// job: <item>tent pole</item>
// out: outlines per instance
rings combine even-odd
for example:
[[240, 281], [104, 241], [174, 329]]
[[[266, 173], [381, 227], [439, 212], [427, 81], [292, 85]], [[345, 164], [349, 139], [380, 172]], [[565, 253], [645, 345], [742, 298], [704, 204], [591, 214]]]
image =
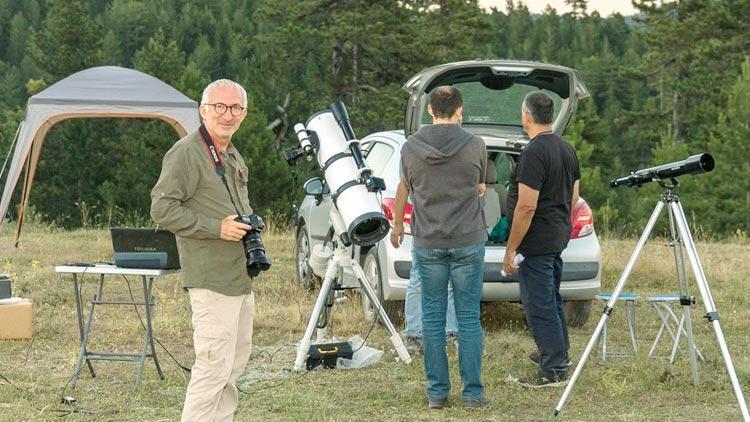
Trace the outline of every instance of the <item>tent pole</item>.
[[8, 161], [16, 143], [21, 129], [24, 123], [22, 120], [18, 127], [10, 147], [6, 156], [6, 158], [3, 164], [2, 169], [0, 169], [0, 180], [2, 180], [2, 177]]
[[24, 181], [22, 188], [20, 205], [17, 223], [16, 228], [16, 233], [14, 241], [14, 247], [17, 248], [19, 244], [20, 234], [24, 219], [25, 215], [25, 211], [28, 199], [27, 182], [29, 178], [32, 156], [30, 152], [26, 160], [25, 170]]

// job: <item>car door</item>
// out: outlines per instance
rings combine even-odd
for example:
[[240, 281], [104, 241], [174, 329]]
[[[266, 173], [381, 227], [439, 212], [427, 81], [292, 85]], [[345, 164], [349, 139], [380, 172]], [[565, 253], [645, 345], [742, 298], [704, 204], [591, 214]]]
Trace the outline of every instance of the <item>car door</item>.
[[309, 232], [311, 249], [314, 245], [322, 243], [328, 238], [331, 225], [329, 217], [329, 211], [333, 204], [330, 191], [326, 185], [318, 206], [312, 205], [307, 221], [307, 225]]

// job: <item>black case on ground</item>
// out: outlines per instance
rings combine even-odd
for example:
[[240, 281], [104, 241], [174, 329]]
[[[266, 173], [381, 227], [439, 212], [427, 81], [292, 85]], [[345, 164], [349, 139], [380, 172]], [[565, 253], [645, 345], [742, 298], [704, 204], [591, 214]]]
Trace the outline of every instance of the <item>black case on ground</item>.
[[335, 343], [314, 344], [310, 346], [306, 366], [307, 370], [311, 370], [321, 364], [326, 368], [335, 368], [337, 358], [352, 359], [353, 353], [351, 343], [347, 342], [339, 342]]

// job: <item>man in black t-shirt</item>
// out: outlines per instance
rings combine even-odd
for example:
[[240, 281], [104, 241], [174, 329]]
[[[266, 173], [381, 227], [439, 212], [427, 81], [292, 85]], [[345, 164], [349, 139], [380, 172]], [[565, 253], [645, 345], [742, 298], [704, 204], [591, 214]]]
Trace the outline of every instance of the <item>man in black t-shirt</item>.
[[[506, 273], [519, 272], [521, 298], [529, 327], [539, 350], [529, 357], [541, 366], [537, 378], [524, 381], [533, 384], [559, 384], [567, 378], [568, 335], [562, 300], [559, 292], [562, 269], [561, 253], [567, 245], [571, 228], [571, 206], [577, 202], [580, 171], [576, 154], [570, 145], [552, 131], [554, 104], [551, 98], [542, 92], [530, 92], [525, 98], [522, 107], [522, 125], [531, 140], [522, 152], [516, 165], [512, 172], [508, 200], [511, 228], [503, 264]], [[521, 254], [525, 258], [516, 266], [516, 254]]]

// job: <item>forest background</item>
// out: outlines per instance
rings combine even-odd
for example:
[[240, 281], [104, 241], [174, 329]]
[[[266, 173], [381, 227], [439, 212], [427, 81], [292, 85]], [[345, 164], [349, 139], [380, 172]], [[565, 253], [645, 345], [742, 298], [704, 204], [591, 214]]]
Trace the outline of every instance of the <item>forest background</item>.
[[[361, 138], [377, 130], [402, 129], [406, 94], [400, 87], [413, 73], [440, 63], [478, 58], [505, 58], [543, 61], [577, 68], [593, 96], [583, 102], [564, 136], [577, 150], [583, 171], [581, 192], [594, 209], [597, 231], [620, 235], [639, 233], [658, 198], [660, 188], [652, 183], [640, 189], [610, 189], [607, 181], [641, 168], [679, 160], [703, 151], [713, 154], [718, 165], [711, 174], [682, 177], [680, 194], [692, 228], [713, 239], [747, 239], [750, 219], [750, 0], [633, 1], [640, 13], [631, 17], [590, 13], [585, 0], [567, 0], [573, 11], [562, 15], [549, 7], [541, 14], [532, 14], [522, 2], [508, 0], [506, 10], [485, 10], [474, 0], [217, 0], [209, 2], [173, 0], [0, 0], [0, 155], [8, 154], [29, 97], [75, 72], [98, 65], [115, 65], [138, 69], [163, 80], [196, 101], [209, 81], [227, 76], [248, 88], [249, 116], [233, 140], [249, 166], [251, 202], [258, 213], [286, 219], [293, 214], [292, 204], [302, 198], [301, 183], [316, 172], [312, 166], [288, 167], [279, 150], [292, 145], [292, 136], [280, 146], [265, 125], [277, 117], [275, 109], [289, 94], [288, 119], [293, 124], [326, 107], [333, 99], [346, 102], [355, 131]], [[31, 198], [30, 214], [32, 222], [64, 228], [149, 224], [149, 192], [158, 177], [162, 155], [178, 137], [166, 123], [147, 120], [99, 119], [66, 121], [53, 128], [47, 136]], [[17, 216], [17, 198], [12, 204], [8, 219]]]

